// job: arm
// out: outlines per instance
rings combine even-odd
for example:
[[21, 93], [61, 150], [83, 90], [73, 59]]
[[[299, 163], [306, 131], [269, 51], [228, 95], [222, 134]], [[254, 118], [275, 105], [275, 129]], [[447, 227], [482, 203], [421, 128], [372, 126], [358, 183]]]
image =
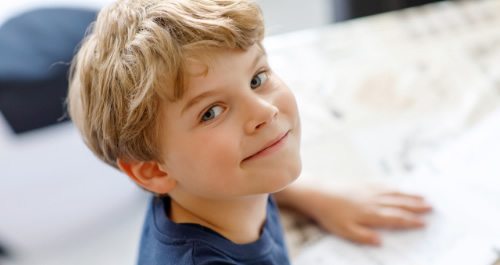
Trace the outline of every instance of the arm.
[[276, 200], [280, 207], [286, 207], [294, 210], [312, 219], [327, 231], [338, 235], [354, 242], [377, 245], [381, 242], [379, 234], [373, 229], [377, 227], [392, 228], [417, 228], [425, 225], [419, 215], [432, 209], [421, 196], [408, 194], [390, 190], [374, 189], [352, 190], [341, 190], [333, 192], [327, 192], [312, 188], [302, 187], [298, 185], [292, 185], [274, 195]]

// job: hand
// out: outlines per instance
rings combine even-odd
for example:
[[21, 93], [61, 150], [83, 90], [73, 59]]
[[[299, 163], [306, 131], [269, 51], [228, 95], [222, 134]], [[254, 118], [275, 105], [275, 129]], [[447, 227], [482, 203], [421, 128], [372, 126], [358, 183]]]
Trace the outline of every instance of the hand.
[[418, 228], [425, 225], [424, 221], [421, 219], [420, 214], [431, 211], [431, 207], [421, 196], [404, 193], [392, 190], [384, 190], [380, 188], [376, 188], [366, 189], [359, 191], [353, 190], [336, 193], [331, 193], [320, 191], [309, 192], [308, 202], [310, 207], [308, 212], [311, 217], [321, 226], [329, 232], [333, 233], [357, 243], [377, 245], [381, 243], [380, 235], [373, 228], [409, 229], [410, 228]]

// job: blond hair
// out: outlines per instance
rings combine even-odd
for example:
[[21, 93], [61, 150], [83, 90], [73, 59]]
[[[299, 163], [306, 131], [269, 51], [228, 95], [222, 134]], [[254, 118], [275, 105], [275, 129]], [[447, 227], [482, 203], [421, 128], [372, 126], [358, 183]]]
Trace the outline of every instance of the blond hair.
[[102, 160], [114, 167], [118, 159], [141, 161], [161, 161], [158, 146], [160, 127], [159, 105], [182, 98], [185, 84], [185, 74], [184, 65], [187, 57], [201, 55], [209, 49], [230, 48], [246, 49], [256, 43], [260, 43], [264, 35], [263, 21], [261, 11], [253, 1], [204, 0], [121, 0], [103, 9], [99, 14], [96, 21], [91, 27], [71, 65], [69, 92], [67, 101], [70, 116], [77, 126], [90, 149]]

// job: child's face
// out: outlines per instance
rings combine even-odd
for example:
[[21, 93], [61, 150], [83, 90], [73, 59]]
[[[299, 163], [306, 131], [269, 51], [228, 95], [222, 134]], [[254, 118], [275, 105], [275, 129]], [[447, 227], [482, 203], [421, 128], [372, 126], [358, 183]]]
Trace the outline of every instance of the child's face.
[[271, 71], [264, 53], [258, 45], [254, 45], [246, 51], [228, 50], [213, 52], [208, 63], [208, 72], [205, 72], [207, 64], [191, 61], [187, 68], [189, 75], [187, 89], [183, 98], [164, 107], [166, 124], [164, 124], [162, 153], [164, 158], [161, 167], [171, 177], [177, 181], [176, 190], [207, 198], [223, 198], [275, 192], [285, 187], [299, 176], [301, 165], [299, 153], [300, 135], [300, 122], [295, 98], [286, 85]]

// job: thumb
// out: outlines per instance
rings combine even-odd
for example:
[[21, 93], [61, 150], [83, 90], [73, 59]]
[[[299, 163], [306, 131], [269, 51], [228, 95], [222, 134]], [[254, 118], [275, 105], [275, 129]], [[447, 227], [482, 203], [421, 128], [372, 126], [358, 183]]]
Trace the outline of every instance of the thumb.
[[380, 237], [378, 233], [373, 230], [363, 226], [357, 224], [353, 224], [353, 225], [347, 227], [347, 229], [340, 235], [354, 242], [363, 244], [380, 245], [381, 243]]

